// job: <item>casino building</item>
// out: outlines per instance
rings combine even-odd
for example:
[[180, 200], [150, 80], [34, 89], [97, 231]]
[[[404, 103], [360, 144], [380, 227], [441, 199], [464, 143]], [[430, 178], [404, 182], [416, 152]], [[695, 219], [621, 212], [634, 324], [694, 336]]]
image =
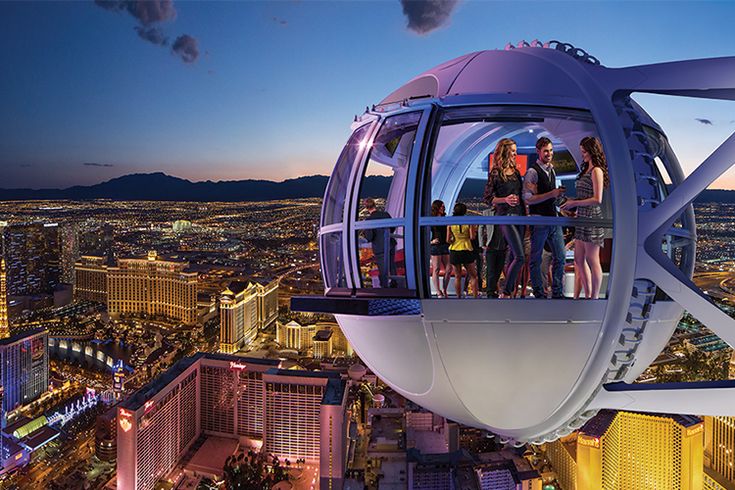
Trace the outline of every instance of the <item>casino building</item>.
[[128, 314], [139, 314], [158, 315], [177, 320], [188, 325], [195, 324], [197, 319], [197, 272], [187, 272], [188, 263], [163, 260], [152, 250], [145, 259], [119, 259], [116, 267], [108, 267], [107, 272], [108, 310], [111, 315]]
[[3, 411], [8, 412], [33, 401], [48, 390], [49, 384], [48, 331], [40, 328], [25, 332], [0, 340], [1, 383], [4, 389], [2, 404]]
[[117, 424], [117, 488], [138, 490], [154, 488], [156, 482], [172, 473], [182, 457], [200, 436], [237, 441], [244, 445], [262, 445], [263, 450], [280, 458], [302, 458], [319, 466], [320, 488], [342, 489], [345, 467], [347, 427], [346, 419], [347, 385], [336, 373], [281, 370], [277, 360], [256, 359], [222, 354], [199, 353], [180, 361], [119, 406]]

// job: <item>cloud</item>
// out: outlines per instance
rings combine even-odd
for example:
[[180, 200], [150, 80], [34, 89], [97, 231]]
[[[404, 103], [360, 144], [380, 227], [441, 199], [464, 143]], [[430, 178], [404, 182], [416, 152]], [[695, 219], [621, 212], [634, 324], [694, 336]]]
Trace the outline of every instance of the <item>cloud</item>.
[[280, 25], [286, 26], [288, 23], [289, 22], [284, 19], [281, 19], [277, 17], [273, 16], [275, 17], [272, 17], [272, 21]]
[[405, 15], [408, 21], [407, 25], [408, 29], [420, 34], [426, 34], [448, 23], [451, 15], [459, 0], [400, 0]]
[[94, 167], [114, 167], [114, 165], [112, 164], [107, 164], [92, 162], [86, 162], [82, 164], [83, 166]]
[[148, 28], [140, 26], [135, 26], [135, 30], [141, 38], [154, 44], [164, 46], [168, 45], [168, 39], [159, 28], [155, 27], [150, 27]]
[[194, 38], [186, 34], [183, 34], [176, 39], [172, 46], [172, 52], [181, 57], [182, 61], [186, 63], [192, 63], [196, 61], [199, 55], [198, 41]]
[[[155, 45], [162, 46], [169, 46], [169, 39], [157, 24], [174, 20], [177, 14], [172, 0], [95, 0], [95, 4], [108, 11], [121, 12], [127, 12], [139, 23], [133, 28], [140, 38]], [[184, 34], [176, 39], [172, 47], [174, 53], [178, 55], [185, 63], [192, 63], [197, 60], [199, 54], [198, 41], [190, 35]]]
[[169, 21], [176, 18], [176, 11], [171, 0], [94, 0], [97, 5], [107, 10], [116, 11], [126, 11], [140, 22], [142, 25], [147, 27], [155, 23]]
[[713, 124], [712, 120], [704, 118], [695, 118], [695, 120], [705, 125], [713, 125]]

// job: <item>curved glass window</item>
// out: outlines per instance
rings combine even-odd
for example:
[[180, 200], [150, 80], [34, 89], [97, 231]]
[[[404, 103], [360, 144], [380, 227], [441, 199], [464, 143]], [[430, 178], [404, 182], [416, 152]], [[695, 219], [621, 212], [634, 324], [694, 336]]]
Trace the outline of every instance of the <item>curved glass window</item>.
[[340, 155], [328, 184], [322, 214], [322, 226], [343, 222], [343, 214], [344, 204], [348, 190], [348, 184], [351, 171], [356, 162], [360, 149], [365, 146], [371, 124], [366, 124], [355, 131], [350, 138]]
[[[424, 178], [420, 242], [423, 277], [423, 296], [455, 295], [459, 290], [474, 294], [473, 288], [478, 288], [481, 295], [497, 295], [502, 287], [507, 295], [524, 296], [538, 290], [549, 296], [577, 296], [573, 260], [574, 225], [572, 216], [558, 217], [558, 205], [562, 199], [553, 202], [551, 214], [537, 213], [522, 201], [524, 215], [497, 216], [495, 207], [485, 202], [485, 193], [496, 145], [503, 137], [514, 140], [517, 147], [516, 165], [521, 177], [517, 185], [520, 196], [536, 194], [535, 186], [527, 187], [526, 172], [537, 160], [536, 142], [541, 137], [549, 137], [554, 147], [553, 165], [556, 186], [564, 186], [568, 197], [575, 198], [578, 173], [582, 160], [578, 142], [585, 136], [597, 136], [597, 129], [590, 113], [582, 110], [543, 107], [503, 106], [477, 106], [473, 107], [448, 108], [442, 115]], [[605, 189], [600, 212], [591, 217], [597, 220], [594, 232], [597, 240], [605, 240], [600, 254], [604, 275], [599, 297], [605, 297], [611, 261], [612, 215], [611, 190]], [[464, 267], [458, 269], [449, 265], [447, 225], [471, 225], [473, 232], [472, 255], [475, 259], [470, 268]], [[512, 261], [512, 248], [504, 238], [510, 226], [517, 231], [516, 248], [523, 257], [521, 268], [509, 275], [516, 282], [511, 286], [506, 285], [507, 263]], [[446, 217], [432, 215], [432, 202], [443, 201]], [[466, 205], [467, 213], [463, 216], [453, 216], [453, 207], [458, 201]], [[535, 262], [531, 260], [534, 229], [539, 232], [538, 243]], [[549, 255], [561, 257], [561, 269], [547, 266]], [[537, 268], [541, 284], [534, 286], [531, 280], [533, 266]], [[558, 220], [559, 225], [544, 225], [544, 220]], [[541, 234], [542, 228], [548, 229], [548, 238]], [[469, 278], [477, 274], [476, 287]]]
[[385, 226], [385, 227], [365, 229], [356, 232], [357, 257], [359, 262], [359, 274], [360, 278], [359, 287], [364, 288], [399, 288], [403, 289], [407, 288], [406, 275], [404, 236], [404, 227], [397, 227]]
[[[418, 125], [423, 112], [411, 112], [390, 117], [385, 120], [372, 145], [369, 157], [359, 188], [359, 206], [357, 210], [356, 220], [398, 218], [404, 216], [406, 191], [406, 184], [411, 153], [413, 149]], [[380, 210], [380, 218], [371, 215], [363, 207], [367, 198], [371, 198]]]
[[343, 253], [342, 232], [333, 232], [320, 235], [320, 247], [323, 259], [321, 263], [323, 272], [323, 277], [327, 288], [347, 288], [346, 275], [346, 266]]

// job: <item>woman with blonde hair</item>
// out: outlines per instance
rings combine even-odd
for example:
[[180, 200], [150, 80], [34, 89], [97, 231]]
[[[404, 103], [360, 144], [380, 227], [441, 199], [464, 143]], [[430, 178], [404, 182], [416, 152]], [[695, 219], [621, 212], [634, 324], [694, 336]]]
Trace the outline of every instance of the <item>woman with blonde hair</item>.
[[[522, 178], [516, 166], [517, 145], [512, 139], [503, 138], [497, 144], [493, 154], [493, 164], [485, 190], [484, 201], [489, 205], [495, 207], [495, 216], [525, 216], [525, 206], [522, 199]], [[525, 262], [525, 257], [523, 240], [525, 231], [525, 227], [521, 225], [500, 225], [499, 228], [504, 237], [510, 251], [510, 265], [508, 266], [505, 285], [500, 297], [511, 297], [515, 291], [517, 279]]]
[[[561, 207], [565, 212], [577, 208], [576, 216], [582, 218], [602, 218], [601, 206], [603, 195], [603, 189], [609, 187], [609, 178], [606, 159], [601, 143], [597, 138], [589, 136], [580, 140], [580, 147], [583, 163], [576, 182], [576, 198], [567, 200]], [[574, 241], [575, 245], [574, 252], [575, 272], [581, 279], [581, 284], [587, 299], [598, 299], [603, 276], [600, 261], [600, 250], [604, 243], [604, 227], [578, 226], [575, 230]], [[575, 299], [578, 299], [578, 291], [575, 291]], [[589, 267], [588, 271], [585, 264]]]

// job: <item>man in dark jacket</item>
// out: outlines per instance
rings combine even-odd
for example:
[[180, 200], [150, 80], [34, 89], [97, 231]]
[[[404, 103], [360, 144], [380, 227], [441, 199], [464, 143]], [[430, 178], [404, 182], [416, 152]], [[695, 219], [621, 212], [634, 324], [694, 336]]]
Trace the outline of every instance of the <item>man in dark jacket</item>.
[[[393, 286], [388, 275], [396, 275], [395, 254], [396, 240], [389, 236], [396, 228], [377, 228], [364, 230], [364, 236], [367, 241], [371, 243], [374, 259], [378, 267], [380, 283], [380, 287], [386, 288]], [[364, 201], [364, 206], [368, 214], [365, 220], [390, 219], [391, 217], [389, 213], [377, 209], [374, 199], [367, 197]]]
[[[529, 215], [557, 217], [556, 199], [564, 195], [565, 188], [556, 186], [556, 177], [553, 166], [553, 146], [550, 138], [540, 137], [536, 144], [538, 159], [528, 170], [524, 178], [524, 200], [529, 206]], [[563, 298], [562, 282], [564, 274], [565, 251], [562, 230], [560, 226], [541, 226], [537, 225], [533, 227], [531, 238], [530, 277], [535, 298], [547, 298], [543, 286], [541, 264], [544, 247], [547, 243], [552, 255], [552, 298]]]

